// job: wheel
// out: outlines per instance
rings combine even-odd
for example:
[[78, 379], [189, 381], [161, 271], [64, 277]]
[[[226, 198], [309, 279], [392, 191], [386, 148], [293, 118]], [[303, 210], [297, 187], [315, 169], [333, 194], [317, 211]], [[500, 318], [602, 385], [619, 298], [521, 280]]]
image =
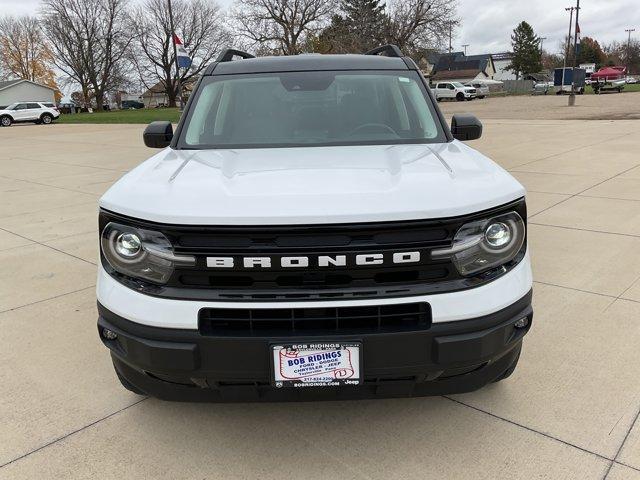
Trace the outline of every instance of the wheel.
[[8, 127], [11, 126], [12, 122], [12, 121], [11, 117], [7, 116], [3, 116], [0, 120], [0, 125], [4, 127]]
[[491, 383], [496, 383], [506, 379], [510, 377], [513, 373], [515, 370], [518, 363], [520, 357], [521, 351], [519, 351], [517, 356], [510, 366], [505, 370], [503, 374], [502, 374]]
[[463, 93], [458, 93], [456, 96], [456, 100], [459, 101], [464, 101], [465, 98]]
[[53, 119], [52, 115], [46, 113], [41, 116], [40, 120], [43, 124], [47, 125], [52, 123]]
[[141, 395], [146, 396], [147, 394], [132, 384], [124, 377], [121, 374], [115, 366], [115, 364], [114, 363], [114, 368], [116, 375], [123, 387], [129, 391], [138, 395]]

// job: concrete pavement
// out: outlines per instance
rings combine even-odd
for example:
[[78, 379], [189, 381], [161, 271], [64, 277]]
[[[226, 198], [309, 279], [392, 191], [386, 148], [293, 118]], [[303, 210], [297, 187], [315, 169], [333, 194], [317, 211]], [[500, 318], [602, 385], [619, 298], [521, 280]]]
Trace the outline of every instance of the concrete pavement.
[[471, 144], [511, 171], [529, 189], [529, 236], [536, 282], [534, 296], [535, 324], [527, 339], [518, 369], [509, 380], [470, 394], [430, 398], [323, 403], [202, 405], [168, 403], [136, 396], [121, 388], [112, 370], [108, 353], [97, 338], [94, 284], [97, 254], [97, 198], [115, 179], [153, 153], [141, 144], [142, 125], [26, 125], [0, 129], [0, 446], [0, 479], [43, 478], [303, 478], [404, 479], [513, 478], [640, 479], [640, 273], [640, 121], [486, 120], [484, 138]]

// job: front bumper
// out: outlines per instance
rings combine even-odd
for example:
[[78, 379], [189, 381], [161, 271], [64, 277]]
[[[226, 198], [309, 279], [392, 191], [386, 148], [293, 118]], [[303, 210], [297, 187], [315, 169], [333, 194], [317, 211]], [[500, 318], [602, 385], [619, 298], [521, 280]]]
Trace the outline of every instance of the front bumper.
[[[498, 278], [481, 286], [460, 291], [395, 298], [352, 299], [348, 300], [287, 301], [285, 306], [289, 308], [322, 307], [342, 306], [346, 307], [373, 306], [419, 302], [425, 302], [430, 305], [434, 323], [442, 323], [466, 320], [486, 316], [502, 310], [527, 294], [532, 289], [532, 274], [528, 251], [522, 261], [510, 271]], [[177, 300], [146, 295], [124, 285], [108, 274], [100, 264], [98, 268], [97, 295], [99, 303], [115, 314], [138, 324], [169, 329], [198, 330], [198, 314], [201, 308], [277, 308], [277, 302], [248, 302], [236, 301], [232, 302], [183, 300]]]
[[[358, 386], [293, 389], [278, 389], [272, 386], [269, 345], [275, 342], [291, 342], [292, 338], [256, 337], [203, 336], [196, 330], [159, 328], [135, 323], [119, 316], [99, 303], [98, 329], [100, 333], [106, 328], [118, 334], [116, 339], [107, 341], [101, 333], [100, 338], [111, 351], [115, 368], [129, 382], [150, 395], [167, 400], [212, 401], [266, 401], [359, 398], [378, 396], [418, 396], [472, 391], [500, 377], [518, 358], [523, 338], [530, 328], [533, 315], [530, 291], [512, 305], [485, 316], [460, 321], [433, 323], [429, 329], [409, 332], [297, 337], [292, 341], [362, 341], [364, 383]], [[530, 320], [526, 328], [516, 328], [513, 323], [526, 316]]]

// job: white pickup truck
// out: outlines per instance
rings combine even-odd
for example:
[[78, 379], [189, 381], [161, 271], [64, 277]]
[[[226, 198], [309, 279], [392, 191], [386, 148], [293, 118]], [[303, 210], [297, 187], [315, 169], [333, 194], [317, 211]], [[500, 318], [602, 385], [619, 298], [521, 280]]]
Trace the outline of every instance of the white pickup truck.
[[433, 89], [434, 94], [437, 101], [441, 101], [443, 99], [447, 99], [461, 101], [467, 100], [468, 101], [475, 99], [477, 95], [477, 90], [473, 87], [466, 86], [459, 82], [438, 82]]
[[118, 378], [131, 391], [170, 400], [257, 401], [428, 395], [468, 392], [508, 377], [516, 367], [524, 338], [532, 324], [532, 278], [527, 242], [525, 190], [510, 174], [463, 142], [480, 138], [483, 126], [473, 115], [454, 115], [449, 128], [416, 64], [396, 47], [387, 44], [364, 55], [307, 55], [254, 58], [246, 53], [227, 49], [203, 73], [174, 132], [170, 122], [152, 122], [145, 130], [144, 143], [160, 151], [120, 179], [101, 197], [99, 219], [101, 256], [98, 268], [98, 335], [110, 352]]

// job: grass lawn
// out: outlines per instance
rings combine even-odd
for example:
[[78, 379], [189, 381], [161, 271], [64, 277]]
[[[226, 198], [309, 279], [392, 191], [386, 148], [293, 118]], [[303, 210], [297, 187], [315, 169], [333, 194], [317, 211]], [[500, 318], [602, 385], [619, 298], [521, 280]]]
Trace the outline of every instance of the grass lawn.
[[[626, 84], [623, 89], [621, 93], [630, 92], [640, 92], [640, 84]], [[594, 94], [593, 90], [591, 86], [587, 86], [585, 90], [585, 94]], [[606, 93], [604, 94], [609, 93], [611, 92], [605, 92]]]
[[176, 124], [180, 117], [180, 113], [177, 108], [163, 108], [159, 109], [122, 110], [101, 112], [72, 114], [62, 114], [57, 123], [81, 124], [147, 124], [153, 121], [162, 120], [170, 121]]

